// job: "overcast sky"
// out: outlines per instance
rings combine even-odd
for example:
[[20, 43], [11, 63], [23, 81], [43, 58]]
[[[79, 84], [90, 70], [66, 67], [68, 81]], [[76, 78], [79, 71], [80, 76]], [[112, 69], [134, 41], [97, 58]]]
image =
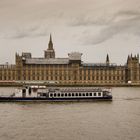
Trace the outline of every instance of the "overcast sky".
[[21, 54], [21, 52], [31, 52], [33, 57], [43, 57], [44, 51], [48, 46], [49, 34], [51, 33], [56, 53], [56, 57], [67, 57], [68, 52], [74, 52], [76, 51], [84, 53], [82, 59], [86, 62], [92, 62], [96, 63], [105, 62], [106, 55], [108, 52], [111, 63], [125, 64], [128, 54], [134, 54], [140, 53], [140, 0], [0, 0], [0, 63], [3, 64], [6, 62], [15, 63], [15, 53], [17, 52]]

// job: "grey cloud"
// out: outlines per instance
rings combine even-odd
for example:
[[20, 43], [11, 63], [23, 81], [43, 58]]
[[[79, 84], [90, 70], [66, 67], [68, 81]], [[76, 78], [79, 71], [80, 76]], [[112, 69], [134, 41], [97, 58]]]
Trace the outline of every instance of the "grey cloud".
[[18, 28], [18, 29], [16, 28], [11, 31], [7, 30], [9, 31], [2, 34], [1, 35], [2, 38], [11, 39], [18, 39], [33, 37], [45, 36], [49, 34], [49, 32], [47, 28], [48, 27], [42, 26], [34, 26], [30, 27]]
[[110, 23], [112, 21], [113, 17], [111, 19], [111, 15], [110, 18], [106, 18], [103, 16], [99, 16], [101, 17], [95, 18], [92, 14], [91, 16], [81, 15], [77, 17], [72, 19], [68, 24], [70, 26], [87, 26], [98, 25], [102, 25]]
[[120, 15], [120, 16], [122, 15], [133, 16], [131, 15], [135, 16], [140, 15], [140, 12], [138, 11], [121, 11], [119, 12], [115, 15]]
[[94, 15], [93, 17], [92, 13], [90, 16], [90, 14], [80, 15], [79, 16], [72, 19], [71, 18], [71, 22], [70, 20], [68, 24], [70, 26], [84, 26], [99, 25], [106, 25], [110, 24], [116, 20], [117, 18], [122, 17], [121, 21], [122, 20], [126, 20], [136, 18], [140, 16], [140, 12], [138, 11], [120, 11], [118, 12], [113, 15], [109, 14], [111, 15], [100, 15], [96, 16]]
[[[84, 44], [98, 44], [110, 39], [116, 35], [119, 34], [129, 34], [133, 35], [140, 36], [140, 14], [139, 12], [127, 11], [124, 11], [120, 12], [114, 15], [114, 18], [111, 19], [113, 19], [109, 24], [105, 24], [104, 28], [99, 32], [97, 33], [99, 34], [93, 34], [94, 30], [91, 29], [86, 35], [86, 38], [83, 34], [84, 37], [81, 40], [85, 39]], [[123, 17], [126, 16], [126, 18]]]

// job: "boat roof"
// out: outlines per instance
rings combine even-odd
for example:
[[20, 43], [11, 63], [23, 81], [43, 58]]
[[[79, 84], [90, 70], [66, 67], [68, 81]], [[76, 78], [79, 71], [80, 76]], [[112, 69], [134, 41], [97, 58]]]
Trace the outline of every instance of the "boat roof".
[[104, 88], [100, 88], [86, 87], [70, 87], [66, 88], [51, 88], [48, 90], [54, 92], [55, 91], [68, 92], [82, 91], [85, 92], [91, 92], [95, 91], [96, 93], [96, 91], [101, 92], [106, 90], [108, 90]]

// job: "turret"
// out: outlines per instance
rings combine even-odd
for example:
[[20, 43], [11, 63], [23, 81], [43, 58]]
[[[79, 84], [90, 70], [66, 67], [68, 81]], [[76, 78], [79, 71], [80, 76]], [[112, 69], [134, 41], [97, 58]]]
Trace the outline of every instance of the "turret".
[[53, 46], [51, 34], [50, 33], [50, 38], [48, 46], [48, 50], [53, 50]]
[[109, 65], [110, 63], [109, 59], [109, 55], [107, 53], [106, 61], [106, 65]]
[[137, 58], [139, 62], [139, 54], [137, 54]]
[[139, 64], [139, 55], [138, 54], [134, 56], [131, 54], [132, 55], [128, 56], [127, 61], [128, 74], [127, 77], [128, 81], [131, 81], [133, 83], [138, 83], [140, 79], [139, 78], [140, 74], [139, 67], [140, 69]]
[[127, 61], [127, 65], [130, 59], [130, 56], [128, 54]]
[[50, 35], [50, 39], [48, 45], [48, 49], [45, 51], [44, 56], [44, 57], [48, 59], [51, 58], [55, 58], [55, 52], [53, 48], [53, 44], [51, 34]]

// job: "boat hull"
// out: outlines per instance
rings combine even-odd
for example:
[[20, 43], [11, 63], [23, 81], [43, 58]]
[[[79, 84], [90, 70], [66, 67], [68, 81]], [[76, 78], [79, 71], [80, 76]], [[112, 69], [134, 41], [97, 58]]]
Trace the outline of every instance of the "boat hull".
[[87, 98], [89, 97], [85, 98], [45, 98], [31, 97], [25, 97], [27, 98], [19, 97], [0, 97], [0, 102], [17, 102], [32, 101], [45, 101], [50, 102], [65, 101], [63, 102], [68, 101], [102, 101], [106, 100], [107, 101], [111, 101], [112, 100], [112, 96], [108, 96], [106, 97], [101, 97]]

